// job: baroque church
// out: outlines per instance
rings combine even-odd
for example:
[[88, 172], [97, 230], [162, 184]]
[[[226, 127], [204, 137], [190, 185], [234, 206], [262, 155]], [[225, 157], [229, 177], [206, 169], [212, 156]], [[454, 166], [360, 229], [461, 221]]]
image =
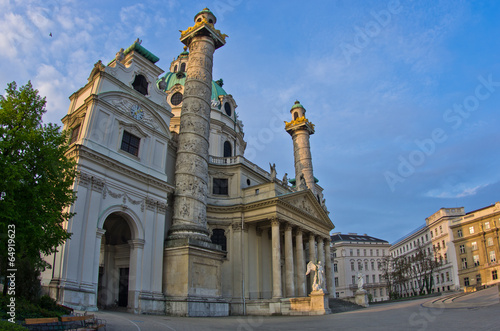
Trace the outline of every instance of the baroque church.
[[184, 51], [173, 60], [167, 73], [154, 64], [160, 59], [143, 46], [139, 39], [126, 49], [121, 49], [107, 66], [98, 61], [91, 70], [87, 84], [71, 95], [68, 113], [63, 119], [64, 129], [71, 132], [69, 156], [77, 160], [78, 174], [73, 186], [77, 197], [69, 211], [76, 214], [64, 225], [73, 236], [46, 260], [54, 267], [43, 274], [43, 286], [59, 303], [78, 309], [90, 311], [120, 306], [131, 312], [189, 316], [222, 316], [244, 314], [286, 314], [291, 301], [309, 297], [313, 280], [306, 273], [306, 263], [321, 261], [326, 275], [325, 295], [333, 297], [335, 292], [330, 254], [330, 232], [333, 228], [318, 181], [314, 176], [309, 141], [315, 127], [306, 117], [306, 110], [298, 101], [291, 105], [289, 122], [285, 121], [284, 129], [291, 137], [294, 155], [295, 179], [277, 179], [273, 164], [269, 172], [246, 159], [243, 126], [237, 115], [235, 99], [224, 90], [222, 80], [214, 81], [212, 77], [213, 52], [225, 44], [225, 35], [215, 28], [216, 16], [206, 8], [195, 16], [194, 26], [180, 32]]

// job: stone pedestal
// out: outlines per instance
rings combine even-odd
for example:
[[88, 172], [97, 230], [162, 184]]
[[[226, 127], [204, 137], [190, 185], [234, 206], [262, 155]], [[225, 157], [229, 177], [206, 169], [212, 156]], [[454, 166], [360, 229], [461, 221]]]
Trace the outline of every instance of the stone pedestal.
[[224, 253], [216, 249], [215, 245], [202, 241], [186, 238], [185, 239], [171, 240], [167, 241], [167, 246], [164, 253], [164, 261], [168, 261], [164, 270], [164, 288], [166, 300], [165, 305], [167, 314], [179, 316], [229, 316], [229, 303], [221, 298], [221, 267]]
[[331, 312], [330, 307], [329, 309], [328, 296], [321, 290], [317, 291], [313, 291], [309, 294], [310, 300], [310, 313], [316, 315], [330, 314]]
[[363, 289], [358, 289], [355, 293], [355, 303], [359, 305], [364, 307], [368, 307], [369, 305], [368, 297], [367, 295], [367, 291]]

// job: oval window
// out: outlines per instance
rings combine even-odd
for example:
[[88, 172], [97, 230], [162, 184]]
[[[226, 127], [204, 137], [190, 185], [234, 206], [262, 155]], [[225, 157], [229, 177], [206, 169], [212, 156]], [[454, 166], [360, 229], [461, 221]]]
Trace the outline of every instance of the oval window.
[[171, 104], [175, 106], [181, 104], [183, 96], [182, 93], [178, 92], [176, 92], [171, 98]]

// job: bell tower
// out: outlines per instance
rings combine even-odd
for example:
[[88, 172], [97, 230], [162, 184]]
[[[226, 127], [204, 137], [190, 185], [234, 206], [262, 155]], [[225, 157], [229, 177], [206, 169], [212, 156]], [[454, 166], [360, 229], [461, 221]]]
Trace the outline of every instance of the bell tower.
[[294, 152], [295, 173], [296, 187], [299, 189], [306, 189], [301, 185], [301, 181], [305, 181], [306, 187], [312, 191], [316, 197], [316, 190], [315, 179], [313, 173], [312, 157], [311, 155], [309, 138], [314, 132], [314, 125], [305, 116], [306, 110], [297, 100], [290, 111], [293, 120], [289, 122], [285, 122], [285, 130], [292, 136]]

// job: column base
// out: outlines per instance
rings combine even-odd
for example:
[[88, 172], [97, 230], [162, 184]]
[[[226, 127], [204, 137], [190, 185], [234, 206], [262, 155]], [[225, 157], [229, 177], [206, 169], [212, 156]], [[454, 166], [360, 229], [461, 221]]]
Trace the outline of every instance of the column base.
[[221, 246], [191, 238], [176, 239], [168, 238], [164, 254], [164, 288], [166, 300], [165, 305], [166, 314], [180, 316], [229, 316], [229, 303], [221, 298], [221, 267], [225, 252], [219, 250]]

